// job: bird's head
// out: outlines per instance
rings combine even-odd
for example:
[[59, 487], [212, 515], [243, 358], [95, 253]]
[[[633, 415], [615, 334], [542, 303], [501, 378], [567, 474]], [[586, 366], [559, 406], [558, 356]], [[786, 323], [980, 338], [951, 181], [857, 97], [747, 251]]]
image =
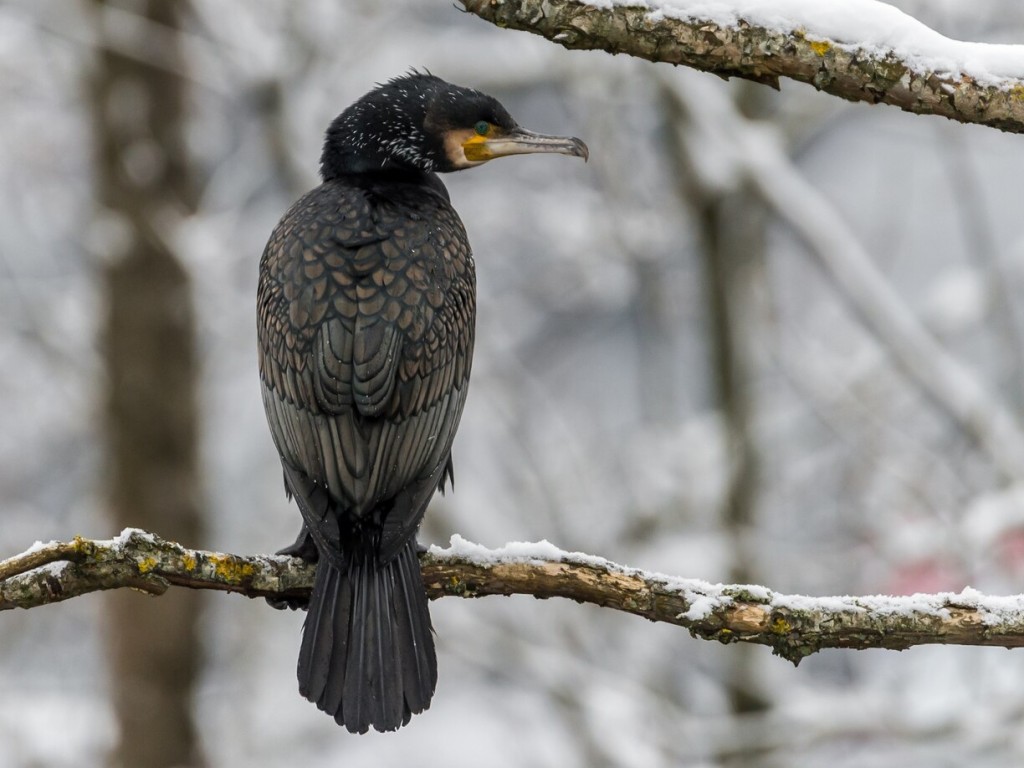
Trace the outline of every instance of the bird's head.
[[425, 172], [449, 172], [472, 167], [498, 157], [534, 153], [555, 153], [588, 158], [588, 148], [579, 138], [541, 135], [521, 128], [497, 100], [478, 91], [453, 85], [430, 74], [414, 72], [391, 80], [365, 95], [338, 116], [327, 131], [321, 163], [321, 173], [325, 181], [342, 175], [387, 170], [417, 170]]

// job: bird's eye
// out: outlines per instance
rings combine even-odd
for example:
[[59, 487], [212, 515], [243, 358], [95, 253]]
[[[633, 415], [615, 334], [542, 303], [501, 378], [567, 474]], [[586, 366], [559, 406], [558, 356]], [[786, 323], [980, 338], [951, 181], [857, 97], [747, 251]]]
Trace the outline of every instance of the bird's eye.
[[481, 136], [486, 136], [490, 130], [490, 124], [486, 121], [481, 120], [476, 123], [474, 127], [475, 133]]

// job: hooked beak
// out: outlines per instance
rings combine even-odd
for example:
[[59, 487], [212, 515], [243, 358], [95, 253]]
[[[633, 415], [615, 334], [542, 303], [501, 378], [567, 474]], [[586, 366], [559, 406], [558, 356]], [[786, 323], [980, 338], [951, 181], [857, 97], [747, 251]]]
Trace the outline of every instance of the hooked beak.
[[554, 153], [580, 157], [587, 161], [590, 154], [586, 144], [579, 138], [543, 135], [517, 127], [492, 137], [473, 137], [462, 146], [467, 159], [474, 162], [483, 162], [494, 158], [522, 154], [545, 153]]

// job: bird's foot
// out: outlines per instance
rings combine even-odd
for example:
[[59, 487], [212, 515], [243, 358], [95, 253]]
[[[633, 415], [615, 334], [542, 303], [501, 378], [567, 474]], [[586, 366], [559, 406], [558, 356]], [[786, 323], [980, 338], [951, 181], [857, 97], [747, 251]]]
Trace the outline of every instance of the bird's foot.
[[[276, 554], [300, 558], [311, 563], [319, 561], [319, 554], [312, 537], [307, 528], [304, 525], [296, 540], [290, 545], [276, 552]], [[280, 610], [308, 610], [309, 596], [297, 597], [291, 597], [269, 596], [265, 598], [270, 607]]]
[[308, 610], [309, 602], [309, 596], [296, 596], [292, 597], [272, 596], [268, 596], [264, 598], [270, 606], [278, 610]]
[[277, 551], [276, 554], [300, 558], [313, 564], [319, 560], [319, 553], [312, 535], [304, 524], [296, 540], [290, 545]]

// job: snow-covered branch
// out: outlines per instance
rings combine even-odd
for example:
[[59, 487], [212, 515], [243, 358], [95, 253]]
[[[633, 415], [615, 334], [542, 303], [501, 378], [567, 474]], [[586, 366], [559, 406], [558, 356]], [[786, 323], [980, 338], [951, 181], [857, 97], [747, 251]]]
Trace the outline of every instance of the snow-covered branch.
[[777, 86], [780, 78], [792, 79], [848, 100], [890, 104], [912, 113], [941, 115], [960, 122], [983, 124], [1011, 132], [1024, 132], [1024, 46], [972, 43], [948, 39], [892, 6], [876, 0], [847, 0], [825, 3], [812, 0], [578, 0], [460, 0], [467, 10], [499, 26], [536, 33], [571, 49], [597, 49], [695, 68], [725, 76], [737, 76]]
[[[762, 586], [713, 584], [625, 567], [598, 557], [562, 551], [546, 542], [531, 544], [515, 543], [493, 551], [455, 536], [447, 550], [433, 547], [421, 557], [424, 577], [430, 597], [529, 594], [538, 598], [565, 597], [688, 628], [693, 636], [728, 643], [742, 641], [766, 645], [794, 663], [823, 648], [877, 648], [902, 649], [922, 643], [1014, 647], [1024, 647], [1024, 596], [990, 597], [966, 588], [963, 592], [903, 597], [809, 597], [778, 594]], [[302, 597], [309, 593], [315, 566], [282, 556], [241, 556], [190, 549], [134, 528], [111, 540], [76, 539], [39, 545], [0, 563], [0, 610], [37, 607], [94, 591], [129, 587], [160, 595], [171, 585], [236, 592], [252, 597]]]

